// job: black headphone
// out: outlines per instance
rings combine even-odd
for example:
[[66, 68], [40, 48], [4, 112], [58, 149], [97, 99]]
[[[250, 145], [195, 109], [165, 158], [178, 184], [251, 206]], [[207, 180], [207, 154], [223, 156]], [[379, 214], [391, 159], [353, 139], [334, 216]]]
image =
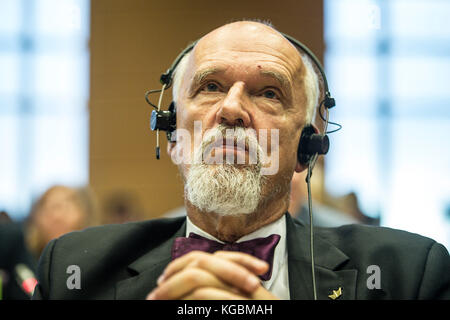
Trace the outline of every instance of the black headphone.
[[[300, 164], [308, 165], [310, 161], [318, 155], [326, 154], [329, 149], [329, 139], [327, 134], [339, 130], [340, 125], [328, 121], [328, 109], [335, 106], [335, 101], [332, 97], [328, 89], [328, 82], [323, 67], [315, 55], [302, 43], [294, 38], [283, 33], [281, 33], [284, 37], [308, 56], [313, 62], [320, 73], [322, 78], [325, 95], [324, 99], [319, 105], [319, 114], [322, 120], [326, 121], [326, 125], [329, 123], [339, 126], [337, 130], [328, 132], [326, 131], [322, 134], [316, 134], [312, 125], [307, 125], [303, 128], [300, 139], [297, 152], [297, 157]], [[162, 90], [151, 90], [146, 92], [145, 97], [146, 101], [157, 110], [153, 110], [151, 115], [150, 124], [151, 130], [159, 130], [166, 131], [168, 140], [174, 142], [174, 138], [172, 133], [176, 130], [176, 110], [175, 103], [172, 101], [167, 111], [160, 110], [161, 100], [163, 91], [169, 88], [172, 84], [174, 71], [184, 56], [192, 50], [198, 41], [197, 40], [184, 49], [178, 56], [167, 71], [160, 76], [160, 81], [163, 85]], [[148, 100], [148, 95], [156, 92], [161, 92], [160, 100], [157, 107]], [[157, 138], [156, 157], [160, 159], [159, 144], [158, 134]], [[327, 116], [325, 119], [320, 111], [323, 105], [326, 109]]]

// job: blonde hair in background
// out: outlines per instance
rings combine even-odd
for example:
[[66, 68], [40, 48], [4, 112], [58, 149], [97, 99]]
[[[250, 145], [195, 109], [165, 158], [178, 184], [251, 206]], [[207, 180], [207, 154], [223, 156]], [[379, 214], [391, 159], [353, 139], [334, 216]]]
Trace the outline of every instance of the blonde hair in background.
[[25, 239], [27, 246], [35, 257], [38, 258], [48, 242], [45, 236], [36, 224], [37, 217], [44, 206], [56, 192], [66, 192], [70, 199], [83, 213], [83, 224], [79, 227], [84, 228], [98, 224], [98, 205], [96, 197], [90, 187], [72, 188], [61, 185], [54, 185], [45, 191], [33, 204], [29, 214], [26, 220], [25, 229]]

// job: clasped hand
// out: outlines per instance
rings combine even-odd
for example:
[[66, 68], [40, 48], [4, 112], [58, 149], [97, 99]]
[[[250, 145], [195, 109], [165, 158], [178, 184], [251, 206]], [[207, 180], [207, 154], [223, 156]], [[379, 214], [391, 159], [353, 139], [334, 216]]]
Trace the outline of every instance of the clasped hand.
[[245, 253], [226, 251], [218, 251], [213, 254], [197, 251], [193, 251], [171, 262], [157, 281], [158, 285], [147, 297], [148, 300], [176, 300], [180, 299], [189, 300], [232, 300], [253, 299], [257, 300], [278, 299], [261, 285], [258, 275], [262, 275], [268, 271], [269, 265], [265, 262]]

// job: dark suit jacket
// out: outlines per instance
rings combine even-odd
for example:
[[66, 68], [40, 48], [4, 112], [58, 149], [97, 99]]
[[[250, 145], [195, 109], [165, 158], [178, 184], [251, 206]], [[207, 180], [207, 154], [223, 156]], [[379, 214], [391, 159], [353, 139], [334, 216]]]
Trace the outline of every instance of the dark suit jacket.
[[[108, 225], [71, 233], [51, 242], [46, 248], [41, 258], [38, 269], [39, 282], [33, 298], [38, 299], [143, 299], [156, 285], [156, 280], [171, 260], [171, 249], [174, 238], [185, 235], [186, 221], [184, 217], [169, 219], [169, 218], [117, 225]], [[430, 239], [411, 233], [386, 228], [357, 225], [349, 225], [336, 228], [316, 228], [314, 238], [317, 291], [319, 299], [327, 299], [334, 289], [342, 288], [342, 296], [338, 299], [450, 299], [450, 258], [444, 246]], [[286, 214], [289, 282], [291, 299], [313, 299], [309, 245], [309, 228]], [[68, 277], [67, 268], [71, 265], [79, 266], [81, 273], [81, 288], [69, 290], [66, 284]], [[367, 282], [373, 271], [367, 274], [367, 268], [372, 265], [379, 266], [381, 289], [368, 289]]]

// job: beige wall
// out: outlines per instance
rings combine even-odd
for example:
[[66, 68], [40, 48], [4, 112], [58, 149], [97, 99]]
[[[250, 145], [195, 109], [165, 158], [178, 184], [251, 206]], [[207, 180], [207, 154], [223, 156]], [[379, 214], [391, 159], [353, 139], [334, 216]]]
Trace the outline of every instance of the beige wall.
[[[149, 119], [152, 108], [144, 101], [144, 93], [149, 89], [160, 89], [159, 75], [167, 69], [178, 54], [189, 42], [225, 23], [245, 18], [269, 19], [276, 28], [302, 41], [322, 59], [323, 48], [323, 15], [322, 1], [312, 0], [268, 1], [264, 0], [252, 1], [239, 0], [217, 1], [119, 0], [91, 0], [91, 33], [90, 48], [91, 52], [90, 105], [90, 183], [102, 203], [110, 193], [119, 190], [131, 191], [139, 197], [147, 217], [156, 217], [167, 211], [183, 204], [183, 191], [176, 167], [172, 165], [165, 152], [166, 144], [165, 135], [161, 135], [161, 160], [155, 160], [155, 134], [149, 130]], [[163, 103], [167, 107], [170, 100], [168, 95]]]

